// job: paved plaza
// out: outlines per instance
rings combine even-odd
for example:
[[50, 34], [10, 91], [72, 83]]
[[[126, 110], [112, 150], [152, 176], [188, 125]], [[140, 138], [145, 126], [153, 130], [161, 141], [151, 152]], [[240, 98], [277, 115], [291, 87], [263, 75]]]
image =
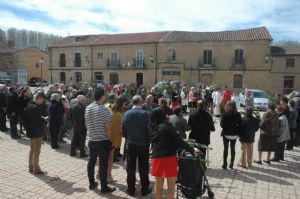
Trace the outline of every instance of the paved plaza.
[[[43, 144], [40, 159], [40, 166], [47, 174], [43, 176], [36, 176], [28, 172], [28, 165], [29, 139], [23, 137], [19, 140], [15, 140], [11, 139], [9, 133], [4, 133], [0, 132], [0, 199], [13, 198], [53, 198], [57, 199], [62, 198], [110, 198], [114, 199], [131, 198], [126, 193], [126, 171], [121, 161], [113, 166], [113, 175], [117, 182], [113, 185], [117, 187], [117, 191], [112, 194], [106, 195], [101, 194], [99, 189], [91, 192], [88, 188], [88, 183], [86, 167], [88, 158], [69, 157], [70, 147], [70, 140], [65, 144], [61, 144], [61, 148], [57, 150], [52, 149], [48, 143]], [[236, 160], [235, 165], [233, 170], [221, 170], [222, 160], [223, 144], [220, 135], [221, 130], [217, 120], [215, 124], [217, 130], [211, 136], [212, 141], [211, 145], [212, 149], [209, 154], [210, 163], [206, 173], [211, 186], [216, 198], [226, 198], [230, 199], [235, 198], [276, 198], [280, 199], [285, 198], [300, 198], [300, 148], [296, 148], [292, 151], [285, 151], [285, 162], [259, 165], [253, 164], [253, 167], [249, 169], [244, 169], [237, 166], [238, 161]], [[239, 142], [236, 147], [238, 160], [240, 155], [240, 147]], [[136, 193], [136, 198], [142, 198], [138, 187]], [[254, 153], [254, 160], [257, 156], [257, 144], [255, 144]], [[152, 194], [143, 198], [153, 198]], [[207, 199], [207, 193], [202, 197]], [[153, 185], [155, 179], [151, 178]], [[257, 132], [256, 138], [259, 137]]]

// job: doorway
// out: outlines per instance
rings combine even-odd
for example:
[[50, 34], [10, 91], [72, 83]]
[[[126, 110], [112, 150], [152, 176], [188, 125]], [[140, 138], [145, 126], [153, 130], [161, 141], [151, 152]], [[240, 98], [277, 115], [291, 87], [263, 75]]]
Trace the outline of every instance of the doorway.
[[143, 73], [136, 73], [136, 81], [137, 87], [141, 87], [139, 86], [143, 85]]

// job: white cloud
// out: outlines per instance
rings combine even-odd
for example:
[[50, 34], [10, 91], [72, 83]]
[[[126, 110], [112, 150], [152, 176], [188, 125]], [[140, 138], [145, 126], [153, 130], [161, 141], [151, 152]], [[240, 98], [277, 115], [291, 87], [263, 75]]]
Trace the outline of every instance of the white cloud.
[[[296, 20], [300, 18], [300, 2], [296, 0], [287, 0], [283, 1], [277, 0], [228, 0], [224, 1], [216, 0], [136, 0], [63, 0], [30, 0], [6, 1], [0, 0], [0, 6], [2, 1], [16, 7], [43, 13], [58, 23], [52, 23], [45, 21], [39, 21], [35, 19], [29, 20], [25, 20], [9, 14], [8, 12], [4, 13], [0, 11], [0, 27], [9, 27], [14, 26], [18, 28], [35, 29], [41, 29], [42, 31], [65, 35], [69, 32], [71, 34], [95, 34], [106, 33], [106, 27], [105, 23], [108, 24], [110, 32], [138, 32], [168, 30], [207, 31], [216, 31], [247, 28], [255, 26], [267, 26], [275, 37], [287, 37], [282, 39], [296, 39], [300, 40], [299, 22]], [[285, 30], [289, 30], [287, 34], [282, 33]]]

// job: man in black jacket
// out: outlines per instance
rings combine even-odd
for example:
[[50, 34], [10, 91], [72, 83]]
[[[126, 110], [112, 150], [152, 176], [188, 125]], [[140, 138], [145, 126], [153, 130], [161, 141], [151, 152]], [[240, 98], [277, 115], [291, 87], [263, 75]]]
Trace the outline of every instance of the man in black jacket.
[[17, 121], [18, 123], [17, 114], [17, 101], [18, 93], [17, 95], [17, 90], [14, 86], [9, 89], [9, 92], [7, 96], [7, 114], [10, 120], [11, 137], [14, 139], [20, 139], [20, 137], [17, 132]]
[[4, 132], [8, 131], [8, 128], [6, 126], [6, 109], [7, 105], [6, 100], [6, 95], [7, 95], [6, 93], [7, 89], [5, 85], [1, 84], [0, 87], [0, 131], [6, 131]]
[[[191, 128], [191, 132], [189, 136], [189, 139], [194, 139], [197, 143], [202, 144], [208, 146], [210, 143], [210, 132], [216, 131], [215, 130], [215, 128], [212, 116], [205, 110], [206, 108], [204, 101], [200, 100], [197, 103], [197, 110], [190, 115], [188, 122], [188, 124]], [[206, 158], [206, 150], [205, 148], [201, 148], [201, 152], [203, 153], [203, 158]]]
[[84, 117], [86, 105], [85, 107], [85, 99], [83, 95], [78, 95], [77, 98], [77, 103], [76, 103], [70, 107], [69, 111], [70, 115], [70, 119], [72, 123], [73, 127], [73, 137], [71, 143], [71, 149], [70, 156], [75, 156], [76, 154], [76, 149], [78, 145], [79, 147], [80, 153], [80, 157], [87, 157], [87, 155], [85, 152], [85, 143], [87, 131], [85, 124], [85, 119]]
[[27, 116], [24, 122], [25, 122], [25, 128], [27, 132], [27, 135], [30, 139], [29, 165], [29, 172], [33, 173], [34, 174], [43, 174], [43, 170], [42, 172], [39, 165], [39, 158], [42, 142], [45, 129], [45, 119], [42, 114], [42, 107], [40, 106], [44, 101], [44, 95], [41, 93], [37, 93], [34, 97], [33, 101], [29, 103], [26, 109], [26, 114]]

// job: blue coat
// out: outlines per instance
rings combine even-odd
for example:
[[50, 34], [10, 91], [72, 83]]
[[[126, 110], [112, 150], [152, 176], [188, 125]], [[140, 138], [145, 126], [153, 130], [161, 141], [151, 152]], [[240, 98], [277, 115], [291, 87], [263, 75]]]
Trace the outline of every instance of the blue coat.
[[141, 108], [133, 108], [125, 113], [123, 117], [122, 128], [122, 133], [124, 138], [126, 138], [128, 144], [131, 144], [139, 146], [149, 146], [150, 142], [149, 119], [149, 115], [148, 111], [144, 110]]

